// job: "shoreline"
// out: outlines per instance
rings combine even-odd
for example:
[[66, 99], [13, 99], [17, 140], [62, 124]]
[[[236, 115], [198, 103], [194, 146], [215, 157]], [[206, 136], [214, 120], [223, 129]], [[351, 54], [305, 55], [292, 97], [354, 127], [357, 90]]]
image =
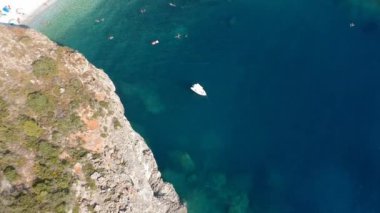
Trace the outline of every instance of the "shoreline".
[[34, 20], [44, 12], [47, 11], [53, 7], [58, 1], [56, 0], [46, 0], [44, 4], [35, 9], [30, 15], [25, 18], [22, 24], [29, 26]]
[[[51, 39], [56, 40], [60, 37], [66, 35], [66, 31], [75, 26], [82, 20], [87, 18], [93, 15], [99, 5], [105, 2], [105, 0], [94, 0], [90, 1], [86, 0], [62, 0], [58, 1], [54, 0], [50, 0], [49, 6], [45, 7], [41, 6], [40, 8], [31, 15], [29, 17], [23, 24], [27, 26], [35, 29], [49, 36]], [[94, 21], [98, 17], [94, 17]]]
[[[36, 0], [32, 2], [26, 2], [22, 0], [8, 0], [3, 2], [0, 6], [1, 13], [0, 19], [0, 23], [8, 24], [21, 25], [25, 25], [29, 26], [33, 21], [34, 19], [45, 11], [52, 7], [58, 0]], [[5, 9], [9, 9], [8, 13], [4, 8]]]

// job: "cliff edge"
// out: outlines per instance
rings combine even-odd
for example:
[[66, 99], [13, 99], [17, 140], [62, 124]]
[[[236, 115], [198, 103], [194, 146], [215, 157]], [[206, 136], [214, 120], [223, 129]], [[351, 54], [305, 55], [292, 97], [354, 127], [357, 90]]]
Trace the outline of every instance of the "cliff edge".
[[186, 207], [180, 203], [179, 197], [171, 184], [163, 182], [152, 153], [140, 135], [133, 130], [124, 115], [124, 110], [119, 98], [115, 93], [115, 87], [106, 74], [89, 63], [83, 55], [69, 48], [60, 46], [51, 41], [45, 36], [31, 29], [0, 25], [0, 197], [0, 209], [4, 212], [152, 212], [187, 212]]

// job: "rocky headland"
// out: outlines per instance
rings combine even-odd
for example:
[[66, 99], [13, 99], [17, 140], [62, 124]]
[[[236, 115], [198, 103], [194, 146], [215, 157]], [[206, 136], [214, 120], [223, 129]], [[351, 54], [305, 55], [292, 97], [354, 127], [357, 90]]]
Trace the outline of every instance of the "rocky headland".
[[152, 152], [139, 134], [134, 131], [124, 115], [124, 109], [119, 98], [115, 93], [115, 86], [105, 73], [88, 62], [84, 56], [72, 49], [58, 45], [43, 35], [31, 29], [18, 27], [0, 25], [0, 197], [0, 212], [155, 212], [187, 212], [186, 207], [182, 204], [172, 185], [163, 181]]

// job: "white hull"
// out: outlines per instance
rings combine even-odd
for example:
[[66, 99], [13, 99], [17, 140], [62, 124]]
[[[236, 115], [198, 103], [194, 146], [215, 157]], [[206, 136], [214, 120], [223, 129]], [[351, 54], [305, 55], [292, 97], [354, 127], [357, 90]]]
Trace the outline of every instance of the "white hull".
[[206, 92], [200, 84], [196, 83], [195, 85], [194, 83], [190, 89], [197, 94], [201, 96], [207, 96], [207, 93]]

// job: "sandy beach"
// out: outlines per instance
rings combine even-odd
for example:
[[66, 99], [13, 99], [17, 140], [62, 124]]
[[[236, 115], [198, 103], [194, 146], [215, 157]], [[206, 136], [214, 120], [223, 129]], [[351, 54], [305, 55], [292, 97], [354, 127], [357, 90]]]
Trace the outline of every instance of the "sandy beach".
[[56, 0], [36, 0], [32, 1], [18, 0], [4, 0], [0, 2], [0, 8], [1, 12], [0, 17], [0, 23], [12, 24], [19, 25], [27, 25], [32, 19], [43, 11], [49, 8]]

